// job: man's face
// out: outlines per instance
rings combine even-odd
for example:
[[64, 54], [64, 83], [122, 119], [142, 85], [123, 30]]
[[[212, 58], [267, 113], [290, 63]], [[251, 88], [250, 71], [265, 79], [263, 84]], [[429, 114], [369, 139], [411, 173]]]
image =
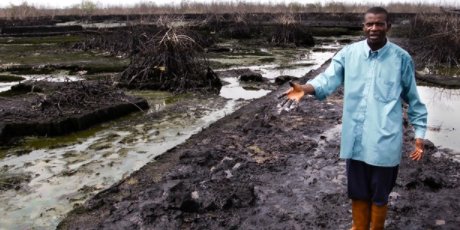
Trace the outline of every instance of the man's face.
[[386, 34], [389, 30], [391, 26], [386, 20], [386, 15], [384, 14], [378, 14], [368, 13], [365, 15], [365, 19], [363, 25], [363, 29], [366, 36], [370, 45], [376, 45], [383, 44], [386, 40]]

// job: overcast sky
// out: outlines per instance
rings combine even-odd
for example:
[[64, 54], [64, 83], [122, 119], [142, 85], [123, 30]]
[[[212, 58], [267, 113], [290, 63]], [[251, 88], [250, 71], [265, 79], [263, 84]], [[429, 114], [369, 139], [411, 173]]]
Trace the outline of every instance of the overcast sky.
[[[11, 5], [19, 5], [23, 2], [27, 2], [31, 5], [46, 7], [51, 8], [61, 8], [68, 7], [79, 4], [83, 1], [81, 0], [0, 0], [0, 7], [7, 7]], [[386, 1], [359, 0], [333, 0], [334, 2], [355, 3], [377, 3], [382, 2], [386, 3], [391, 2], [402, 2], [421, 3], [425, 3], [434, 4], [442, 6], [453, 6], [460, 7], [460, 0], [392, 0]], [[92, 2], [99, 4], [97, 5], [103, 7], [117, 5], [127, 6], [142, 2], [153, 2], [159, 5], [168, 3], [169, 4], [177, 4], [184, 0], [155, 0], [151, 1], [145, 0], [92, 0]], [[272, 0], [225, 0], [221, 2], [255, 2], [268, 3], [268, 2], [275, 3], [282, 3], [299, 2], [303, 4], [308, 3], [316, 3], [320, 2], [323, 3], [332, 2], [332, 0]], [[196, 0], [192, 1], [185, 1], [188, 2], [203, 2], [207, 3], [214, 2], [220, 2], [219, 0]]]

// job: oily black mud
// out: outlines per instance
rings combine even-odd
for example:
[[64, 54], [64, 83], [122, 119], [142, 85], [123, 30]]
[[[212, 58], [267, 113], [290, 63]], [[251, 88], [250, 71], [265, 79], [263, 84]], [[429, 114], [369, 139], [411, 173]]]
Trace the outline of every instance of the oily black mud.
[[6, 97], [0, 97], [0, 144], [10, 144], [21, 137], [30, 135], [51, 136], [60, 135], [84, 129], [96, 124], [109, 120], [117, 118], [135, 111], [142, 111], [148, 108], [148, 104], [145, 99], [133, 97], [125, 94], [122, 90], [117, 89], [107, 82], [95, 81], [61, 82], [29, 81], [12, 87], [13, 89], [5, 93], [13, 94]]
[[[344, 229], [351, 227], [350, 203], [346, 194], [345, 163], [338, 158], [339, 144], [338, 126], [341, 122], [342, 98], [340, 91], [322, 103], [310, 97], [300, 103], [299, 107], [288, 112], [279, 109], [277, 97], [287, 86], [260, 99], [256, 100], [192, 137], [186, 142], [165, 153], [128, 177], [92, 198], [83, 205], [75, 209], [59, 224], [58, 229]], [[420, 162], [412, 162], [406, 156], [412, 150], [413, 134], [408, 128], [405, 134], [405, 147], [398, 180], [390, 201], [387, 229], [455, 229], [460, 223], [460, 218], [456, 210], [460, 209], [459, 191], [459, 164], [447, 159], [443, 150], [436, 149], [428, 140], [425, 158]], [[302, 81], [324, 69], [324, 65], [321, 70], [310, 72]]]

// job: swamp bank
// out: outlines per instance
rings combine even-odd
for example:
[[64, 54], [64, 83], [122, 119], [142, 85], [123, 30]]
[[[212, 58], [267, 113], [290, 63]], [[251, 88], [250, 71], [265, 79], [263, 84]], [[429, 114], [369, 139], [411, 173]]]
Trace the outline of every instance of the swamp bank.
[[[280, 109], [276, 98], [286, 87], [272, 93], [245, 106], [199, 133], [194, 135], [184, 143], [166, 152], [131, 175], [89, 200], [85, 204], [71, 212], [59, 225], [57, 229], [111, 229], [115, 228], [134, 229], [150, 228], [156, 229], [345, 229], [350, 227], [349, 201], [346, 196], [345, 163], [338, 159], [342, 98], [339, 92], [322, 103], [310, 98], [301, 103], [299, 107], [289, 112]], [[427, 141], [426, 154], [422, 162], [412, 162], [406, 156], [412, 149], [413, 133], [407, 128], [404, 136], [405, 146], [397, 184], [391, 196], [387, 229], [454, 229], [460, 224], [460, 217], [457, 213], [460, 203], [458, 196], [460, 163], [448, 158], [448, 154]], [[308, 73], [307, 78], [317, 74], [319, 70]]]
[[130, 96], [112, 86], [107, 82], [81, 81], [69, 83], [29, 82], [21, 83], [12, 87], [8, 93], [16, 95], [9, 97], [0, 97], [0, 144], [5, 144], [12, 141], [14, 138], [26, 136], [52, 136], [61, 135], [85, 129], [93, 125], [123, 116], [133, 112], [147, 110], [149, 106], [145, 99]]

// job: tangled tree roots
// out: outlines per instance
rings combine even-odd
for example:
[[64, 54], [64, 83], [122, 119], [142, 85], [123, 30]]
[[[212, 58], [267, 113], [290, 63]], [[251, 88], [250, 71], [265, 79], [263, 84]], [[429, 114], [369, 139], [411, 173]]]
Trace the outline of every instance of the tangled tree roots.
[[110, 102], [122, 100], [126, 98], [125, 94], [120, 90], [112, 86], [111, 83], [104, 81], [90, 82], [79, 81], [75, 82], [69, 82], [62, 84], [58, 84], [51, 94], [47, 95], [44, 94], [35, 101], [32, 106], [32, 110], [39, 111], [50, 116], [59, 116], [78, 113], [80, 109], [92, 109], [99, 108], [104, 105], [105, 102]]
[[131, 63], [128, 67], [121, 75], [121, 83], [129, 87], [167, 90], [177, 92], [198, 91], [213, 92], [218, 93], [222, 85], [216, 74], [209, 68], [209, 64], [205, 56], [202, 48], [193, 37], [197, 35], [186, 31], [180, 28], [171, 27], [163, 30], [152, 37], [140, 46], [141, 51], [132, 57]]
[[410, 34], [412, 46], [418, 60], [427, 65], [436, 65], [443, 64], [460, 66], [460, 15], [455, 13], [446, 13], [444, 14], [438, 14], [434, 15], [430, 14], [420, 14], [416, 16], [411, 25], [411, 34]]

